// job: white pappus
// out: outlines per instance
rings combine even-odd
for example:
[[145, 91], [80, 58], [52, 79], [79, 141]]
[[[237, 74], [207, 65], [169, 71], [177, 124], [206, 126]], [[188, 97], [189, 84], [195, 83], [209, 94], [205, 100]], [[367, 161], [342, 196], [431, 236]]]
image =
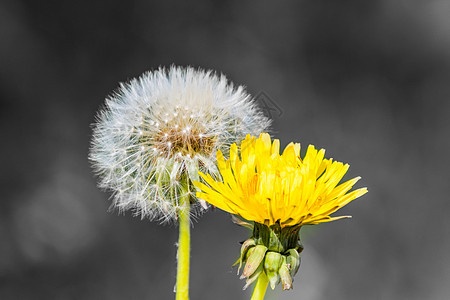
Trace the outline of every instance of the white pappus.
[[248, 134], [256, 136], [268, 129], [270, 122], [255, 105], [254, 101], [242, 86], [234, 87], [224, 75], [217, 75], [213, 72], [189, 67], [185, 68], [172, 66], [145, 73], [140, 77], [120, 86], [118, 90], [106, 100], [104, 107], [99, 111], [94, 128], [89, 157], [100, 179], [99, 187], [113, 191], [113, 206], [122, 211], [130, 209], [137, 215], [162, 222], [174, 221], [183, 206], [180, 202], [181, 197], [188, 195], [192, 204], [191, 215], [197, 215], [201, 210], [201, 206], [206, 207], [206, 203], [197, 204], [199, 200], [195, 196], [196, 189], [192, 184], [192, 180], [199, 180], [198, 170], [219, 178], [219, 172], [216, 166], [216, 152], [220, 149], [224, 152], [233, 143], [241, 141]]

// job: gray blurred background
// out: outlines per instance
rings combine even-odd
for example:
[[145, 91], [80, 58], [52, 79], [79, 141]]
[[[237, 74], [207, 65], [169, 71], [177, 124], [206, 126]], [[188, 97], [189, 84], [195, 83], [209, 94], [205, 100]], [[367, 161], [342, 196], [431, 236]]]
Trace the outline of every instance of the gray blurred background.
[[[244, 1], [180, 3], [172, 1], [33, 1], [1, 0], [0, 5], [0, 103], [1, 142], [0, 263], [0, 299], [174, 299], [177, 228], [158, 224], [108, 211], [110, 194], [98, 191], [87, 157], [92, 124], [97, 109], [118, 84], [159, 66], [188, 65], [221, 71], [237, 84], [244, 84], [274, 119], [273, 132], [284, 144], [293, 141], [325, 148], [329, 157], [352, 164], [348, 177], [363, 176], [358, 187], [367, 186], [370, 193], [342, 209], [341, 214], [354, 215], [352, 219], [302, 229], [303, 261], [292, 292], [269, 291], [266, 299], [448, 299], [450, 295], [449, 141], [450, 123], [450, 1], [440, 0], [343, 0], [287, 1], [277, 5], [275, 1]], [[248, 238], [248, 231], [233, 224], [224, 212], [216, 210], [203, 215], [192, 230], [191, 299], [249, 299], [251, 290], [242, 292], [243, 284], [231, 267], [239, 252], [239, 242]]]

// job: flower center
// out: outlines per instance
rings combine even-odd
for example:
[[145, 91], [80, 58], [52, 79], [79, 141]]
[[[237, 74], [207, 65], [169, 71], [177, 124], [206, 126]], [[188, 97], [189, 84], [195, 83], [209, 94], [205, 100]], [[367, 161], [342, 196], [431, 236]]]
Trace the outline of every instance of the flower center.
[[172, 157], [177, 154], [187, 156], [193, 157], [198, 153], [206, 155], [211, 154], [214, 148], [216, 140], [215, 136], [211, 137], [204, 134], [204, 132], [197, 127], [190, 128], [189, 126], [170, 126], [161, 128], [158, 135], [155, 137], [154, 142], [157, 149], [162, 152], [168, 154], [168, 157]]

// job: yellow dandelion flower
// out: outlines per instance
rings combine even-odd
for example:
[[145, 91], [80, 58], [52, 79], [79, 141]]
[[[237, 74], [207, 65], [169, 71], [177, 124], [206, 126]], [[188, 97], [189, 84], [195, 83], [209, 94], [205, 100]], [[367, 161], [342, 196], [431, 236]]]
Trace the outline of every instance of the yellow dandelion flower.
[[283, 227], [288, 226], [318, 224], [348, 217], [348, 216], [332, 217], [328, 216], [350, 202], [366, 193], [367, 189], [363, 188], [347, 193], [360, 178], [360, 176], [338, 185], [348, 169], [350, 165], [324, 158], [325, 149], [317, 150], [310, 144], [304, 158], [300, 159], [300, 143], [290, 143], [280, 156], [279, 151], [279, 140], [271, 141], [269, 134], [262, 134], [258, 139], [249, 135], [241, 144], [241, 159], [238, 158], [238, 146], [234, 143], [230, 149], [230, 157], [227, 161], [219, 150], [217, 154], [217, 161], [219, 170], [223, 178], [223, 182], [217, 182], [210, 175], [200, 174], [209, 186], [199, 182], [195, 185], [203, 191], [197, 193], [197, 197], [206, 200], [211, 204], [230, 213], [238, 215], [245, 219], [270, 226], [279, 223]]
[[300, 264], [298, 254], [304, 248], [300, 245], [299, 230], [302, 225], [312, 225], [349, 217], [345, 216], [331, 217], [330, 215], [353, 200], [365, 194], [368, 189], [362, 188], [349, 192], [360, 178], [360, 176], [339, 184], [350, 165], [324, 158], [325, 149], [317, 150], [313, 145], [309, 146], [303, 159], [300, 156], [300, 143], [290, 143], [280, 155], [280, 142], [276, 139], [272, 142], [269, 134], [265, 133], [258, 138], [249, 135], [241, 142], [240, 153], [236, 144], [231, 145], [228, 159], [224, 158], [222, 152], [217, 151], [217, 163], [223, 182], [215, 181], [211, 175], [199, 173], [206, 183], [194, 182], [201, 191], [196, 193], [198, 197], [221, 209], [250, 221], [254, 221], [253, 237], [243, 244], [239, 263], [247, 262], [242, 275], [247, 278], [247, 286], [263, 272], [269, 277], [272, 289], [281, 278], [284, 290], [292, 287], [291, 276], [295, 275]]

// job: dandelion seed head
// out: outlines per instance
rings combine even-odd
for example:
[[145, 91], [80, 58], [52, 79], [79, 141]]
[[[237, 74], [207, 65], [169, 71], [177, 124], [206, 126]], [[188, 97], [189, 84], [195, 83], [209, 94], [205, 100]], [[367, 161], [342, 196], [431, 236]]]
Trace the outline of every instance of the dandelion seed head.
[[106, 100], [105, 106], [98, 114], [91, 145], [90, 158], [100, 179], [100, 187], [113, 191], [113, 206], [121, 211], [132, 210], [138, 216], [163, 222], [176, 220], [178, 211], [182, 209], [181, 198], [190, 195], [192, 206], [191, 212], [195, 217], [202, 209], [195, 196], [196, 189], [191, 181], [199, 179], [198, 170], [218, 178], [220, 174], [216, 166], [216, 153], [219, 149], [226, 152], [230, 145], [243, 139], [247, 134], [258, 135], [269, 128], [270, 122], [255, 105], [252, 99], [241, 86], [235, 87], [222, 75], [217, 75], [211, 71], [197, 70], [193, 68], [170, 67], [149, 72], [125, 84], [121, 84], [118, 90]]

